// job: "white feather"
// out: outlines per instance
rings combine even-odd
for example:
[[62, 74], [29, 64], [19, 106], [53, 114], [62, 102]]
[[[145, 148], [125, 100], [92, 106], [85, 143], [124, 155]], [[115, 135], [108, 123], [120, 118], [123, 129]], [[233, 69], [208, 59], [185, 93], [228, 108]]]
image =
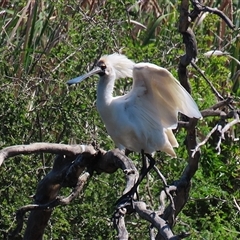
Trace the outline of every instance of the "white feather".
[[110, 66], [114, 68], [114, 72], [116, 76], [116, 79], [130, 77], [132, 77], [132, 74], [133, 68], [135, 64], [132, 60], [129, 59], [124, 55], [116, 53], [109, 55], [105, 55], [100, 58], [100, 60], [105, 62], [106, 66], [110, 67]]

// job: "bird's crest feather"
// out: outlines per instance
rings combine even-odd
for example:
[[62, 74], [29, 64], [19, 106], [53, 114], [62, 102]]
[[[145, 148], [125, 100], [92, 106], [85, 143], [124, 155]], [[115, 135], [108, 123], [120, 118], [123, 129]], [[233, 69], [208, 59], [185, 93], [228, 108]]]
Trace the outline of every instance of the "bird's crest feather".
[[132, 60], [129, 59], [124, 55], [116, 53], [114, 53], [110, 55], [106, 55], [102, 56], [100, 60], [103, 60], [106, 64], [107, 65], [111, 65], [114, 69], [116, 75], [116, 79], [129, 77], [132, 78], [132, 74], [133, 68], [135, 64]]

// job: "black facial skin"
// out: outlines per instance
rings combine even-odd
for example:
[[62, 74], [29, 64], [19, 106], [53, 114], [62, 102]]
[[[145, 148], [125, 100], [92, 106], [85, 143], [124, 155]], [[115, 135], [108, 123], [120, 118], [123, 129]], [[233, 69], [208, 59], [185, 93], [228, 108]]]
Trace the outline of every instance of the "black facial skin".
[[98, 72], [99, 76], [104, 76], [105, 74], [106, 65], [105, 64], [103, 61], [99, 61], [97, 65], [97, 66], [101, 68], [102, 71], [99, 73]]

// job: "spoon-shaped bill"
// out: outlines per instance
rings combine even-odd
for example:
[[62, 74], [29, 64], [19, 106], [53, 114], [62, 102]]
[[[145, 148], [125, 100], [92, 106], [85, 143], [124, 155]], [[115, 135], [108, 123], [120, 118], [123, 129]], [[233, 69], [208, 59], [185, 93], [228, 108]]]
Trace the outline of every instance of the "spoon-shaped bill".
[[95, 74], [97, 74], [103, 72], [103, 70], [99, 67], [95, 67], [94, 69], [87, 73], [78, 77], [72, 79], [67, 82], [68, 85], [71, 85], [81, 82], [87, 78]]

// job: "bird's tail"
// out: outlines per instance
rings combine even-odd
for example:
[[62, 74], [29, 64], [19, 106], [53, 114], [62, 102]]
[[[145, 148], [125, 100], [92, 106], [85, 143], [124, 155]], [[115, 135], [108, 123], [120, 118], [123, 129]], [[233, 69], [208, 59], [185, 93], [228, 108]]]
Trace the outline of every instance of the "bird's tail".
[[174, 147], [178, 147], [179, 145], [171, 129], [164, 129], [164, 131], [166, 135], [166, 142], [162, 148], [161, 151], [163, 151], [169, 155], [175, 158], [176, 158], [176, 154], [173, 148]]

